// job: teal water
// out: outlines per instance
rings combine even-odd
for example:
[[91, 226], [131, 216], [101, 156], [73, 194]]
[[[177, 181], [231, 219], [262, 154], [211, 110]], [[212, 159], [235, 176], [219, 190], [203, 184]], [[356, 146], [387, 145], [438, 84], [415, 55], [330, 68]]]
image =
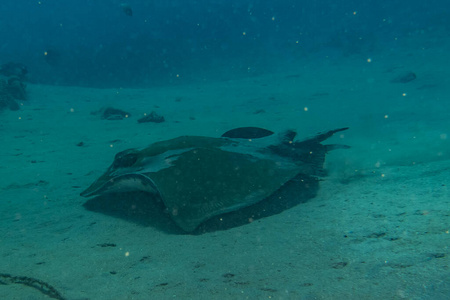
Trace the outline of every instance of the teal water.
[[[11, 61], [23, 63], [29, 68], [25, 79], [27, 100], [15, 99], [19, 110], [1, 110], [0, 219], [0, 298], [5, 299], [391, 299], [448, 299], [450, 293], [449, 270], [449, 203], [448, 180], [450, 164], [449, 139], [449, 40], [445, 33], [448, 26], [444, 6], [431, 3], [426, 11], [414, 1], [401, 11], [394, 10], [400, 3], [338, 6], [327, 2], [303, 5], [287, 2], [275, 5], [267, 1], [251, 3], [195, 2], [190, 6], [178, 3], [130, 3], [134, 15], [125, 15], [118, 1], [105, 8], [88, 1], [76, 6], [43, 2], [31, 7], [8, 3], [9, 30], [3, 29], [2, 64]], [[328, 152], [316, 196], [282, 212], [240, 226], [195, 235], [179, 233], [162, 208], [143, 194], [122, 193], [99, 198], [95, 210], [86, 206], [89, 200], [78, 195], [110, 167], [117, 152], [185, 135], [218, 137], [229, 129], [244, 126], [257, 126], [277, 132], [295, 128], [299, 141], [330, 129], [350, 127], [325, 142], [329, 144], [346, 144], [352, 148]], [[128, 116], [114, 120], [101, 119], [101, 110], [109, 106], [126, 111]], [[163, 123], [137, 123], [138, 119], [153, 111], [166, 118]], [[33, 27], [21, 28], [19, 20], [49, 20], [49, 31], [39, 22]], [[40, 55], [50, 44], [59, 54], [48, 61]], [[294, 190], [287, 195], [295, 199], [304, 195]], [[113, 36], [111, 26], [121, 38]]]

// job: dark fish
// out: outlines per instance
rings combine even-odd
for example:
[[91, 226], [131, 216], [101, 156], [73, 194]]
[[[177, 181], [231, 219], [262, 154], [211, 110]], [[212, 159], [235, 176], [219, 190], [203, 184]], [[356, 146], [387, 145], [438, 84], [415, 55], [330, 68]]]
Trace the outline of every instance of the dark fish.
[[47, 63], [51, 66], [55, 66], [59, 65], [60, 59], [61, 56], [59, 52], [52, 49], [47, 49], [44, 53], [44, 58]]
[[131, 7], [128, 3], [122, 3], [121, 6], [124, 13], [128, 16], [132, 16], [133, 14]]
[[254, 127], [241, 127], [239, 128], [233, 129], [228, 131], [223, 134], [222, 133], [222, 137], [235, 138], [240, 138], [249, 139], [260, 138], [272, 135], [275, 133], [271, 131], [266, 129]]

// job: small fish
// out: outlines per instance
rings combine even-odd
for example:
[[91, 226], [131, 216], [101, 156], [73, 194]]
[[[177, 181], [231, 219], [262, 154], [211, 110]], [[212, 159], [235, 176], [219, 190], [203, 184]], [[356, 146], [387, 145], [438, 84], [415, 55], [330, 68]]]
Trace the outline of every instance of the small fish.
[[131, 7], [128, 3], [122, 3], [121, 6], [124, 13], [128, 16], [132, 16], [133, 14]]

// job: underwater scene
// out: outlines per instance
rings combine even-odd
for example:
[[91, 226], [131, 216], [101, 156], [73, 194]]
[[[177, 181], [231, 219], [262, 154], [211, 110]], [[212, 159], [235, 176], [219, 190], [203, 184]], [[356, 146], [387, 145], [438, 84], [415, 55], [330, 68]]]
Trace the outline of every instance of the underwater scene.
[[450, 2], [443, 0], [415, 1], [247, 0], [199, 0], [21, 1], [3, 0], [0, 12], [0, 299], [65, 299], [72, 300], [121, 299], [450, 299]]

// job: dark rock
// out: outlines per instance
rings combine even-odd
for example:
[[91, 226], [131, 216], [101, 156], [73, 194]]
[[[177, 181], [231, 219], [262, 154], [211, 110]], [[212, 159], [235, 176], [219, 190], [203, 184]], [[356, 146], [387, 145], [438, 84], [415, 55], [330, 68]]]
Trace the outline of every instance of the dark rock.
[[103, 243], [101, 244], [97, 244], [97, 246], [104, 247], [116, 247], [116, 244], [112, 243]]
[[343, 262], [338, 262], [334, 263], [330, 266], [332, 266], [332, 268], [337, 269], [341, 269], [347, 266], [348, 264], [347, 262], [341, 261]]
[[265, 113], [267, 112], [263, 109], [259, 109], [255, 111], [254, 110], [253, 114], [258, 114]]
[[0, 77], [0, 110], [6, 109], [15, 110], [19, 110], [20, 108], [19, 104], [14, 99], [25, 100], [25, 91], [25, 86], [17, 78], [17, 81], [9, 79], [6, 77]]
[[0, 111], [4, 109], [9, 109], [15, 111], [20, 109], [20, 107], [18, 103], [11, 97], [8, 95], [1, 94], [0, 97]]
[[410, 72], [406, 72], [402, 74], [401, 74], [395, 78], [390, 81], [393, 83], [407, 83], [412, 81], [416, 79], [416, 77], [417, 77], [415, 73], [408, 71]]
[[442, 258], [446, 257], [446, 254], [444, 253], [430, 253], [429, 256], [431, 258]]
[[107, 117], [103, 117], [103, 119], [110, 120], [123, 120], [124, 116], [116, 114], [112, 114], [114, 115], [108, 115]]
[[13, 76], [8, 78], [7, 90], [11, 95], [14, 99], [23, 100], [27, 100], [27, 96], [25, 91], [26, 85], [21, 81], [19, 77], [15, 76]]
[[124, 118], [126, 118], [130, 116], [130, 113], [126, 112], [122, 110], [113, 108], [112, 107], [108, 107], [103, 111], [102, 116], [103, 119], [112, 120], [120, 120]]
[[16, 101], [12, 100], [9, 103], [9, 109], [13, 111], [16, 111], [20, 109], [20, 107], [18, 103]]
[[102, 120], [103, 119], [110, 120], [122, 120], [123, 118], [127, 118], [131, 116], [131, 114], [122, 110], [110, 107], [106, 107], [101, 109], [97, 111], [91, 112], [91, 115], [101, 115]]
[[13, 76], [19, 77], [22, 81], [25, 77], [28, 72], [27, 67], [24, 65], [20, 63], [10, 62], [3, 64], [0, 67], [0, 74], [8, 77]]
[[165, 121], [165, 118], [162, 116], [158, 114], [154, 111], [151, 112], [151, 113], [139, 119], [138, 118], [138, 123], [144, 123], [149, 122], [160, 123]]

